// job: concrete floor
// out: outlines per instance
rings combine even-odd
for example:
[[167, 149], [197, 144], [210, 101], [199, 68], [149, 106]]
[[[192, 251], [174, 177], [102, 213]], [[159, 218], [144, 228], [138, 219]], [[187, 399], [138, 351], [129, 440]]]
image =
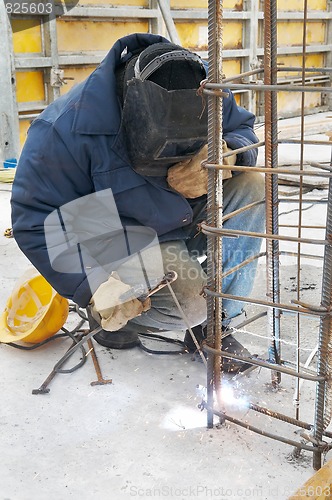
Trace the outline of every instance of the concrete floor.
[[[2, 343], [0, 350], [2, 403], [0, 409], [0, 448], [3, 452], [0, 467], [0, 500], [89, 499], [93, 500], [141, 498], [204, 499], [286, 499], [313, 474], [311, 453], [305, 451], [297, 461], [291, 457], [292, 447], [256, 434], [232, 424], [206, 429], [206, 412], [196, 408], [200, 400], [196, 393], [196, 384], [207, 385], [204, 364], [192, 360], [190, 355], [160, 356], [148, 354], [138, 348], [126, 351], [112, 351], [95, 344], [104, 377], [113, 379], [112, 385], [90, 386], [96, 375], [90, 355], [84, 366], [71, 374], [58, 374], [50, 385], [50, 393], [46, 395], [31, 395], [32, 388], [38, 388], [69, 346], [68, 340], [59, 340], [34, 351], [20, 351]], [[258, 427], [296, 440], [300, 439], [297, 429], [248, 410], [248, 401], [294, 416], [293, 397], [295, 380], [283, 375], [280, 391], [271, 391], [270, 373], [263, 369], [252, 371], [248, 376], [228, 381], [238, 399], [225, 401], [225, 411]], [[1, 235], [10, 225], [10, 185], [0, 183], [0, 311], [4, 306], [16, 281], [30, 265], [13, 240]], [[302, 301], [319, 302], [322, 262], [306, 259], [302, 267]], [[237, 335], [251, 350], [267, 358], [266, 319], [262, 319]], [[284, 302], [297, 297], [293, 278], [296, 274], [295, 259], [281, 257], [281, 291]], [[301, 359], [304, 363], [317, 342], [318, 322], [313, 319], [305, 319], [300, 330], [303, 335]], [[294, 357], [295, 317], [285, 314], [282, 320], [283, 354], [288, 360]], [[302, 386], [301, 410], [300, 419], [312, 422], [315, 386], [306, 381]], [[264, 297], [265, 265], [263, 260], [259, 265], [254, 297]], [[306, 152], [317, 161], [330, 161], [329, 148], [310, 147]], [[324, 212], [315, 206], [305, 212], [307, 219], [324, 224]], [[326, 196], [326, 190], [316, 189], [305, 196], [320, 198]], [[66, 327], [72, 328], [79, 320], [72, 312]], [[288, 223], [297, 220], [298, 215], [293, 213], [281, 217]], [[294, 146], [291, 151], [283, 149], [286, 159], [295, 152]], [[285, 203], [281, 209], [286, 212], [295, 207]], [[255, 307], [248, 307], [249, 314], [257, 311]], [[65, 367], [74, 366], [79, 356]], [[324, 122], [324, 115], [316, 118]], [[160, 349], [159, 343], [152, 346]]]

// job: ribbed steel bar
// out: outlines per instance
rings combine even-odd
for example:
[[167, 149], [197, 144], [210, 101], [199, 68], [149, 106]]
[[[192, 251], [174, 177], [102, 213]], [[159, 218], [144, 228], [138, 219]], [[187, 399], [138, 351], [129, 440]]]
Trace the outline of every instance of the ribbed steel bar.
[[260, 68], [241, 73], [237, 75], [226, 78], [223, 79], [223, 83], [225, 83], [232, 82], [232, 81], [244, 78], [248, 76], [251, 76], [259, 74], [263, 72], [264, 70], [263, 68]]
[[[312, 431], [313, 425], [309, 423], [290, 417], [279, 412], [274, 411], [264, 407], [262, 407], [254, 403], [248, 403], [249, 408], [257, 412], [273, 418], [277, 419], [295, 426], [296, 426]], [[332, 438], [332, 432], [323, 432], [326, 437]]]
[[221, 169], [235, 171], [242, 171], [261, 172], [266, 174], [275, 172], [276, 174], [285, 173], [291, 175], [300, 176], [298, 175], [307, 176], [322, 177], [329, 178], [332, 176], [332, 172], [319, 172], [314, 170], [310, 171], [303, 171], [286, 168], [279, 168], [277, 167], [272, 170], [267, 167], [258, 167], [244, 166], [234, 165], [234, 166], [219, 164], [210, 163], [206, 162], [205, 164], [205, 168], [212, 169], [220, 170]]
[[223, 215], [222, 221], [224, 222], [229, 219], [254, 207], [260, 205], [264, 203], [264, 199], [260, 201], [252, 202], [252, 203], [245, 205], [245, 206], [231, 212], [226, 215]]
[[299, 92], [332, 92], [332, 87], [309, 86], [285, 84], [281, 83], [280, 84], [274, 83], [276, 84], [243, 83], [235, 84], [231, 83], [211, 84], [207, 83], [204, 88], [204, 93], [211, 95], [215, 93], [220, 93], [220, 91], [224, 89], [237, 90], [243, 90], [241, 89], [263, 91], [267, 93], [276, 91]]
[[[264, 7], [264, 85], [276, 85], [277, 81], [277, 9], [276, 0], [265, 0]], [[265, 166], [272, 169], [277, 168], [278, 162], [277, 95], [275, 91], [268, 91], [264, 93], [265, 99]], [[267, 239], [267, 294], [268, 300], [274, 303], [280, 303], [279, 266], [279, 243], [277, 239]], [[274, 174], [265, 174], [265, 181], [266, 209], [266, 232], [269, 234], [278, 234], [278, 176]], [[269, 352], [269, 358], [272, 363], [280, 363], [280, 311], [276, 308], [269, 308], [268, 313], [268, 332], [271, 337]], [[277, 387], [280, 382], [280, 373], [276, 372], [271, 372], [272, 382], [273, 387]]]
[[[299, 176], [299, 199], [298, 222], [297, 234], [299, 239], [297, 247], [297, 272], [296, 276], [297, 288], [297, 301], [300, 301], [301, 297], [301, 244], [303, 217], [303, 176]], [[302, 59], [301, 82], [303, 86], [305, 83], [305, 73], [306, 47], [307, 21], [308, 4], [307, 0], [304, 0], [304, 12], [303, 31], [302, 54]], [[304, 117], [305, 93], [301, 93], [301, 109], [300, 138], [300, 162], [299, 166], [301, 173], [304, 169]], [[297, 313], [296, 322], [296, 348], [295, 353], [297, 370], [299, 370], [300, 362], [300, 347], [301, 315]], [[299, 420], [300, 408], [300, 381], [297, 379], [295, 387], [294, 405], [295, 407], [295, 418]]]
[[[332, 368], [331, 364], [332, 348], [332, 325], [330, 316], [321, 317], [318, 347], [318, 360], [317, 371], [318, 375], [327, 376], [327, 383], [323, 382], [318, 382], [316, 391], [315, 410], [314, 435], [317, 440], [321, 439], [324, 430], [330, 422], [331, 416], [331, 400]], [[332, 179], [329, 183], [326, 226], [326, 239], [331, 243], [325, 246], [324, 257], [322, 286], [321, 301], [321, 305], [331, 311], [332, 303]], [[314, 455], [313, 462], [314, 469], [318, 470], [321, 466], [321, 454], [318, 450]]]
[[265, 252], [261, 252], [248, 258], [243, 261], [239, 264], [229, 269], [228, 270], [227, 272], [223, 272], [222, 274], [222, 278], [224, 278], [228, 276], [241, 269], [250, 263], [253, 262], [261, 257], [266, 256]]
[[281, 145], [282, 143], [287, 144], [301, 144], [301, 143], [305, 144], [316, 145], [331, 146], [331, 142], [330, 141], [314, 140], [310, 140], [306, 139], [302, 141], [299, 139], [279, 139], [279, 141], [278, 141]]
[[276, 369], [282, 373], [307, 380], [312, 381], [324, 381], [326, 378], [313, 374], [307, 373], [303, 371], [298, 371], [285, 367], [281, 364], [275, 365], [277, 364], [258, 358], [231, 354], [230, 352], [220, 350], [213, 348], [206, 344], [203, 344], [203, 350], [218, 356], [236, 360], [256, 366], [263, 367], [269, 369], [273, 371]]
[[[269, 432], [265, 431], [231, 416], [219, 411], [215, 410], [211, 408], [207, 407], [207, 411], [212, 410], [214, 414], [220, 417], [222, 421], [229, 421], [258, 434], [284, 443], [300, 449], [308, 451], [315, 452], [315, 447], [307, 445]], [[323, 451], [327, 451], [332, 447], [326, 443], [321, 443], [319, 446], [320, 453]]]
[[[222, 58], [223, 30], [222, 16], [223, 12], [223, 5], [221, 0], [209, 0], [208, 7], [208, 59], [209, 63], [208, 82], [220, 83], [223, 77]], [[223, 150], [222, 145], [222, 99], [215, 95], [208, 98], [208, 160], [221, 163]], [[223, 196], [222, 189], [222, 173], [215, 171], [208, 171], [207, 218], [211, 226], [219, 226], [222, 219]], [[207, 283], [212, 289], [221, 291], [222, 281], [221, 277], [222, 255], [222, 238], [208, 238], [207, 245], [208, 260], [207, 265]], [[221, 346], [222, 312], [222, 299], [210, 296], [207, 300], [207, 337], [210, 345]], [[208, 358], [207, 375], [207, 393], [208, 401], [213, 407], [213, 388], [218, 389], [221, 382], [221, 358], [212, 356]], [[208, 427], [213, 427], [213, 414], [208, 411]]]
[[238, 230], [218, 228], [209, 226], [202, 222], [200, 226], [202, 232], [207, 235], [215, 235], [216, 237], [221, 235], [229, 237], [249, 236], [252, 237], [263, 238], [269, 240], [274, 240], [293, 242], [298, 242], [311, 244], [318, 245], [328, 245], [331, 243], [327, 240], [307, 238], [302, 238], [273, 234], [268, 234], [249, 231]]
[[211, 295], [212, 296], [224, 298], [230, 300], [234, 300], [251, 304], [259, 305], [269, 307], [273, 307], [278, 309], [287, 311], [295, 313], [301, 312], [303, 314], [307, 314], [313, 316], [319, 316], [323, 317], [330, 314], [326, 309], [316, 305], [312, 304], [308, 304], [304, 307], [299, 307], [281, 303], [272, 303], [268, 301], [260, 299], [251, 299], [251, 298], [222, 293], [218, 294], [218, 293], [208, 289], [209, 288], [204, 288], [204, 292], [207, 296]]
[[[305, 67], [307, 68], [304, 68], [305, 73], [310, 72], [318, 72], [327, 73], [332, 72], [332, 68], [326, 67], [309, 67], [311, 68]], [[300, 71], [302, 72], [303, 67], [283, 66], [279, 66], [277, 67], [278, 71]]]

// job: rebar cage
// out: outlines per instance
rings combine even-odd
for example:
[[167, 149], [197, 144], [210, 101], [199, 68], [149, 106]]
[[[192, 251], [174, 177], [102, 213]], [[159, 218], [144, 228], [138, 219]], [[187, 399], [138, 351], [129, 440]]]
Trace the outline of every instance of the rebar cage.
[[[310, 71], [330, 75], [332, 68], [306, 68], [306, 51], [308, 6], [305, 0], [303, 10], [303, 39], [301, 67], [284, 67], [277, 64], [277, 0], [264, 0], [264, 55], [260, 65], [252, 70], [225, 81], [222, 64], [223, 42], [223, 1], [209, 0], [208, 17], [209, 49], [209, 75], [202, 92], [208, 98], [209, 120], [208, 159], [205, 166], [208, 170], [208, 200], [207, 221], [200, 226], [208, 239], [208, 281], [205, 290], [207, 299], [208, 319], [207, 340], [204, 349], [209, 353], [207, 367], [207, 399], [206, 403], [208, 427], [212, 427], [215, 414], [223, 421], [227, 420], [258, 433], [294, 446], [294, 457], [302, 450], [313, 452], [313, 468], [321, 468], [322, 457], [331, 447], [332, 432], [326, 431], [331, 419], [332, 406], [331, 387], [332, 357], [331, 322], [332, 260], [331, 234], [332, 228], [332, 165], [328, 140], [306, 140], [305, 135], [305, 94], [312, 92], [330, 93], [332, 88], [307, 85], [306, 78]], [[248, 404], [249, 409], [300, 428], [302, 440], [298, 441], [256, 427], [227, 413], [219, 396], [223, 388], [222, 356], [251, 362], [254, 367], [263, 367], [271, 372], [270, 391], [277, 391], [281, 386], [281, 374], [292, 377], [295, 387], [293, 416], [253, 403]], [[245, 166], [230, 167], [223, 164], [222, 131], [222, 98], [225, 89], [236, 90], [249, 90], [264, 93], [264, 137], [256, 146], [265, 150], [262, 166], [251, 167]], [[222, 171], [228, 168], [240, 172], [254, 171], [261, 172], [265, 179], [266, 230], [263, 234], [246, 231], [228, 230], [223, 228], [223, 196]], [[266, 277], [266, 297], [241, 297], [229, 295], [223, 292], [222, 245], [223, 238], [239, 236], [261, 238], [265, 244], [265, 250], [252, 258], [260, 260], [265, 257]], [[225, 298], [246, 303], [262, 310], [243, 323], [242, 327], [258, 321], [267, 329], [268, 344], [267, 359], [233, 356], [222, 350], [222, 302]], [[281, 139], [278, 130], [278, 93], [281, 89], [301, 94], [300, 139]], [[319, 302], [313, 303], [304, 301], [301, 294], [302, 268], [305, 258], [318, 260], [322, 275]], [[290, 302], [281, 298], [280, 260], [287, 255], [295, 259], [294, 274], [291, 278], [295, 297]], [[301, 400], [301, 383], [307, 379], [314, 387], [314, 415], [311, 423], [300, 420]], [[313, 349], [306, 363], [301, 362], [301, 351], [306, 328], [313, 328], [307, 318], [317, 323], [317, 346]], [[285, 166], [279, 164], [278, 153], [280, 146], [285, 143], [296, 144], [299, 149], [299, 164]], [[293, 346], [294, 355], [292, 360], [284, 360], [281, 351], [285, 328], [289, 334], [288, 322], [290, 317], [296, 322], [292, 341], [285, 343]], [[327, 197], [305, 198], [308, 180], [320, 178], [326, 183]], [[305, 157], [305, 145], [325, 147], [329, 154], [325, 162], [309, 162], [309, 169]], [[323, 216], [320, 224], [307, 224], [303, 215], [309, 204], [319, 206]], [[298, 219], [292, 224], [285, 224], [279, 210], [284, 202], [293, 204]], [[283, 196], [280, 187], [280, 178], [286, 175], [297, 186], [296, 193], [289, 197]], [[278, 84], [278, 74], [283, 71], [293, 71], [298, 74], [297, 82], [288, 86]], [[321, 255], [316, 251], [308, 254], [303, 251], [308, 246], [321, 249]], [[317, 360], [315, 370], [308, 367], [315, 355]], [[324, 233], [322, 237], [316, 237], [317, 230]], [[286, 245], [286, 250], [281, 249], [281, 243]], [[241, 264], [248, 265], [248, 259]], [[287, 244], [293, 251], [287, 250]]]

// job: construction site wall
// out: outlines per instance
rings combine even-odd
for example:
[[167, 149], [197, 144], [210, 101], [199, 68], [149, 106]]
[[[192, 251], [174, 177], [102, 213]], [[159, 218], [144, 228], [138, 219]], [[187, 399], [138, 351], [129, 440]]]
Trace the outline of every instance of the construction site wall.
[[[75, 7], [69, 9], [61, 16], [51, 19], [47, 16], [14, 14], [9, 15], [1, 5], [0, 16], [0, 42], [4, 50], [1, 61], [0, 78], [1, 91], [0, 104], [1, 119], [0, 154], [5, 157], [17, 155], [25, 140], [27, 130], [34, 117], [56, 98], [87, 77], [95, 68], [118, 38], [134, 32], [146, 32], [159, 33], [171, 39], [158, 0], [80, 0]], [[278, 61], [281, 65], [299, 68], [304, 62], [307, 67], [318, 68], [316, 72], [308, 74], [305, 80], [308, 85], [330, 85], [330, 78], [318, 70], [323, 67], [331, 66], [331, 0], [308, 0], [308, 10], [306, 24], [306, 51], [303, 55], [303, 37], [304, 17], [302, 0], [278, 0]], [[230, 77], [260, 66], [263, 54], [263, 3], [258, 0], [224, 0], [223, 5], [223, 65], [225, 76]], [[208, 38], [207, 18], [208, 0], [172, 0], [167, 4], [180, 44], [207, 58]], [[295, 116], [300, 113], [301, 93], [279, 92], [278, 97], [279, 114], [283, 117]], [[241, 90], [235, 95], [238, 103], [256, 113], [258, 117], [263, 116], [264, 98], [263, 93]], [[318, 92], [305, 94], [305, 104], [306, 114], [329, 109], [330, 104], [325, 94]], [[301, 83], [301, 70], [279, 72], [279, 83]], [[61, 3], [54, 7], [60, 12]]]

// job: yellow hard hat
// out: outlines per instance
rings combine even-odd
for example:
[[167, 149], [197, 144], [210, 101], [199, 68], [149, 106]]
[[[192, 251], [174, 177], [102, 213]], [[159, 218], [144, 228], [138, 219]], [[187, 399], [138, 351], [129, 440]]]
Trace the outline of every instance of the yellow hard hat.
[[50, 337], [59, 331], [66, 321], [69, 311], [69, 305], [68, 300], [59, 295], [44, 278], [34, 269], [29, 269], [18, 281], [10, 297], [7, 302], [6, 307], [0, 318], [0, 342], [5, 343], [21, 341], [32, 343], [38, 343]]

